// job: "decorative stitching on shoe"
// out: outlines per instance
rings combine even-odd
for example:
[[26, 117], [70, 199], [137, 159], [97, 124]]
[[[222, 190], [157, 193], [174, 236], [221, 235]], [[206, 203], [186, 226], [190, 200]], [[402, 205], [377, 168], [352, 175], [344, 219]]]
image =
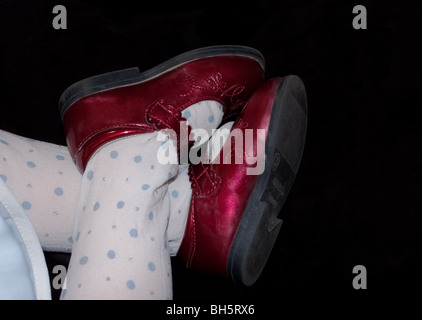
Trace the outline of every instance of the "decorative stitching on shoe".
[[218, 188], [221, 183], [221, 179], [216, 173], [214, 169], [213, 171], [212, 165], [200, 163], [196, 165], [190, 165], [188, 171], [189, 175], [189, 179], [191, 183], [191, 187], [193, 192], [193, 196], [198, 199], [210, 197], [210, 196], [214, 195]]
[[196, 89], [204, 90], [205, 88], [198, 85], [197, 85], [195, 80], [192, 76], [185, 74], [185, 80], [186, 84], [190, 87], [190, 90], [189, 91], [185, 93], [179, 94], [180, 97], [186, 97], [192, 94]]
[[[196, 90], [208, 91], [212, 91], [220, 95], [218, 97], [207, 95], [210, 99], [214, 100], [219, 99], [220, 101], [224, 98], [229, 98], [230, 109], [233, 108], [237, 108], [244, 105], [246, 102], [242, 99], [238, 99], [240, 94], [244, 91], [245, 87], [244, 85], [236, 84], [229, 86], [227, 82], [223, 81], [223, 75], [219, 72], [214, 75], [207, 78], [206, 81], [209, 86], [202, 86], [198, 85], [194, 77], [186, 74], [185, 77], [185, 81], [190, 90], [184, 93], [178, 95], [183, 98], [184, 98], [190, 95]], [[206, 99], [203, 96], [202, 99]]]
[[[185, 130], [185, 127], [179, 126], [182, 120], [188, 121], [181, 116], [181, 107], [176, 107], [172, 105], [167, 103], [164, 99], [160, 99], [148, 107], [146, 113], [146, 122], [158, 130], [169, 129], [173, 130], [173, 132], [168, 132], [172, 135], [170, 138], [177, 142], [177, 151], [180, 156], [181, 149], [185, 150], [189, 150], [194, 143], [194, 141], [188, 141], [188, 145], [186, 147], [185, 145], [181, 146], [181, 141], [180, 137], [181, 133], [180, 130]], [[187, 132], [183, 132], [185, 136], [190, 137], [191, 129], [190, 125], [187, 125]], [[176, 137], [173, 135], [176, 134]]]
[[160, 99], [148, 107], [146, 113], [146, 121], [157, 129], [160, 130], [165, 128], [174, 129], [172, 130], [179, 129], [175, 126], [179, 124], [182, 118], [181, 113], [179, 109], [170, 104], [166, 104], [165, 99]]
[[[191, 267], [196, 253], [197, 244], [196, 229], [196, 222], [195, 218], [196, 214], [195, 210], [195, 206], [191, 203], [192, 211], [192, 225], [193, 235], [191, 251], [189, 254], [188, 267]], [[191, 200], [194, 201], [194, 199]]]

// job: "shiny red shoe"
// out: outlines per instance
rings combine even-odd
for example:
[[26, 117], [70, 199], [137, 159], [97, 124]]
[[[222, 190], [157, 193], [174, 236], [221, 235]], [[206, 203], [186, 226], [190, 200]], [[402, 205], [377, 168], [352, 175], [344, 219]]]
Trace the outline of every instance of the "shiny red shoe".
[[[190, 211], [183, 240], [177, 255], [190, 267], [204, 272], [223, 276], [246, 285], [255, 283], [262, 271], [273, 247], [282, 223], [278, 215], [292, 186], [300, 163], [305, 142], [307, 119], [307, 106], [305, 89], [301, 80], [296, 76], [288, 76], [282, 79], [276, 78], [265, 82], [251, 97], [234, 124], [229, 135], [237, 131], [236, 137], [243, 135], [244, 147], [239, 151], [237, 140], [229, 144], [231, 138], [227, 139], [216, 159], [210, 164], [201, 163], [190, 166], [189, 170], [192, 192]], [[241, 163], [234, 162], [239, 155], [244, 157]], [[253, 142], [245, 138], [253, 132]], [[227, 159], [231, 160], [231, 164], [224, 164]], [[255, 166], [251, 159], [256, 158]], [[232, 150], [231, 154], [224, 151]]]
[[89, 159], [98, 148], [108, 142], [123, 137], [167, 128], [179, 132], [179, 124], [182, 119], [181, 112], [192, 104], [205, 100], [214, 100], [222, 104], [225, 116], [229, 117], [239, 110], [264, 80], [264, 59], [260, 52], [252, 48], [240, 46], [213, 46], [190, 51], [175, 57], [141, 74], [137, 68], [126, 69], [92, 77], [78, 82], [66, 89], [60, 99], [60, 108], [68, 147], [80, 171], [83, 172]]

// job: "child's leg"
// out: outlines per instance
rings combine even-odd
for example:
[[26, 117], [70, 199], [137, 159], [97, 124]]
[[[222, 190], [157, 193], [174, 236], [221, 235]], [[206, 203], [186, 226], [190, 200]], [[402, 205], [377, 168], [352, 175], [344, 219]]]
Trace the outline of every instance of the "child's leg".
[[83, 176], [75, 226], [72, 254], [67, 276], [66, 289], [62, 293], [62, 299], [168, 299], [172, 297], [172, 287], [170, 258], [167, 248], [167, 229], [170, 206], [167, 194], [167, 181], [177, 174], [178, 166], [174, 164], [161, 165], [157, 161], [158, 148], [163, 148], [157, 138], [158, 132], [134, 136], [105, 145], [90, 160]]
[[[72, 236], [73, 224], [73, 218], [77, 207], [79, 191], [81, 187], [81, 176], [72, 161], [66, 147], [56, 145], [25, 138], [0, 130], [0, 177], [15, 195], [27, 213], [36, 230], [44, 250], [61, 251], [70, 251], [73, 242], [80, 242], [81, 233], [77, 231]], [[190, 201], [190, 194], [176, 189], [183, 186], [189, 187], [185, 169], [182, 177], [175, 178], [176, 174], [172, 173], [170, 200], [177, 204], [178, 209], [173, 208], [171, 221], [175, 221], [174, 227], [170, 224], [168, 236], [176, 238], [169, 241], [177, 245], [168, 247], [171, 255], [175, 255], [180, 241], [183, 237], [183, 232]], [[214, 102], [201, 102], [185, 110], [184, 114], [192, 128], [206, 129], [211, 134], [211, 130], [219, 125], [222, 115], [221, 106]], [[162, 240], [164, 250], [156, 250], [167, 258], [167, 247]], [[136, 238], [138, 233], [137, 228], [131, 228], [131, 238]], [[88, 169], [85, 173], [85, 179], [94, 178]], [[163, 196], [163, 202], [160, 206], [167, 212], [166, 201]], [[156, 194], [160, 192], [165, 193], [164, 186], [157, 189]], [[84, 205], [79, 204], [79, 210], [78, 218], [83, 210]], [[171, 297], [171, 285], [169, 294], [161, 295], [161, 297]], [[134, 257], [128, 257], [128, 261], [134, 262]], [[144, 207], [144, 203], [139, 202], [139, 208]], [[167, 235], [159, 232], [165, 240]], [[117, 225], [113, 224], [112, 230], [116, 230]], [[132, 282], [128, 282], [128, 286], [132, 287]], [[129, 208], [121, 203], [118, 205], [124, 207]], [[147, 299], [153, 296], [142, 296]], [[107, 176], [100, 178], [107, 180]], [[86, 188], [81, 195], [87, 192]], [[186, 198], [186, 202], [180, 200]], [[156, 287], [157, 282], [153, 281]], [[112, 251], [109, 256], [113, 256]], [[168, 275], [164, 271], [163, 275]], [[69, 286], [72, 281], [68, 281]], [[171, 278], [167, 284], [171, 282]]]
[[[183, 197], [186, 191], [174, 189], [168, 194], [169, 181], [178, 180], [178, 163], [162, 164], [157, 159], [157, 154], [167, 148], [174, 148], [173, 144], [157, 141], [158, 131], [115, 141], [102, 147], [90, 160], [83, 176], [74, 232], [74, 241], [66, 286], [62, 293], [62, 299], [172, 299], [172, 286], [170, 256], [171, 252], [168, 243], [168, 229], [173, 229], [168, 224], [170, 212], [170, 198]], [[194, 128], [200, 126], [206, 130], [219, 125], [222, 115], [221, 108], [214, 102], [208, 106], [194, 105], [188, 111], [189, 124]], [[177, 213], [179, 217], [171, 220], [186, 221], [188, 205]], [[179, 222], [174, 232], [169, 233], [176, 238], [184, 237], [179, 231], [183, 232]], [[205, 121], [195, 121], [197, 108], [201, 108]]]
[[70, 251], [72, 243], [72, 236], [73, 218], [77, 201], [82, 176], [76, 168], [69, 154], [67, 147], [60, 146], [22, 137], [0, 130], [0, 177], [5, 183], [21, 204], [35, 228], [41, 244], [44, 250], [59, 251]]

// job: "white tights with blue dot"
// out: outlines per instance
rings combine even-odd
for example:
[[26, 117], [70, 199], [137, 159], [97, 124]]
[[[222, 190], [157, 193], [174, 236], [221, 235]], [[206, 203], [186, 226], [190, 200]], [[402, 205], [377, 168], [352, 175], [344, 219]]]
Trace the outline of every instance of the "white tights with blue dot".
[[[176, 254], [182, 240], [190, 203], [191, 191], [186, 167], [175, 164], [162, 164], [157, 161], [157, 151], [165, 146], [157, 138], [158, 132], [134, 136], [112, 142], [99, 149], [89, 162], [83, 176], [79, 173], [71, 159], [67, 148], [14, 135], [0, 130], [0, 177], [21, 204], [34, 226], [44, 250], [72, 252], [66, 280], [66, 289], [62, 291], [62, 299], [172, 299], [172, 281], [170, 257]], [[204, 101], [190, 107], [183, 112], [192, 128], [201, 128], [210, 131], [218, 126], [222, 118], [221, 106], [215, 102]]]

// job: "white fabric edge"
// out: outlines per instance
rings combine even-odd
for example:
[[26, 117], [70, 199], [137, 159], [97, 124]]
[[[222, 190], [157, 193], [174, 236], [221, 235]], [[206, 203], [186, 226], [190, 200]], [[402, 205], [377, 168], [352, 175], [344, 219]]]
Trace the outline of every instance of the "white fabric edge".
[[2, 180], [0, 178], [0, 201], [7, 210], [18, 231], [25, 246], [30, 263], [35, 289], [35, 295], [37, 300], [51, 300], [51, 294], [49, 274], [43, 251], [37, 235], [31, 223], [20, 204]]

